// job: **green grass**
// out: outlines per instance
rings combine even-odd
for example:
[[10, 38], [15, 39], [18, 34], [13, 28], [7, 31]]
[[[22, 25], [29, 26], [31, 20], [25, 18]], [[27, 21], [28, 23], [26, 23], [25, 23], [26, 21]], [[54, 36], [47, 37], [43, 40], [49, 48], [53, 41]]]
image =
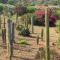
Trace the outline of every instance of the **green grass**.
[[17, 43], [21, 45], [29, 45], [27, 41], [25, 40], [27, 39], [22, 39], [17, 42]]

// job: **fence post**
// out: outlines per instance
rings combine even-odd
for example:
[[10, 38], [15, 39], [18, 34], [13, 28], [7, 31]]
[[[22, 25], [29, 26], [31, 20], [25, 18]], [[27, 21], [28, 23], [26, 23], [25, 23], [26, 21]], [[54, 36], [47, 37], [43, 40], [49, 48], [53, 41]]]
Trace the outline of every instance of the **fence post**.
[[31, 16], [31, 30], [33, 34], [34, 32], [33, 21], [33, 16]]
[[36, 39], [37, 41], [37, 46], [39, 43], [39, 35], [38, 34]]
[[13, 43], [15, 42], [14, 39], [15, 35], [14, 37], [14, 23], [12, 23], [12, 28], [11, 39], [11, 44], [10, 42], [11, 46], [11, 56], [13, 56]]
[[43, 41], [43, 28], [41, 31], [41, 41]]
[[11, 44], [13, 44], [12, 40], [13, 42], [12, 37], [12, 22], [9, 18], [8, 23], [8, 37], [7, 44], [8, 56], [9, 60], [12, 60], [12, 53], [13, 55], [12, 50], [13, 45]]
[[2, 31], [2, 36], [3, 44], [6, 44], [6, 28], [3, 28]]
[[48, 8], [45, 8], [45, 25], [46, 29], [45, 27], [46, 31], [45, 29], [45, 35], [46, 47], [46, 60], [50, 60], [50, 56], [49, 45], [49, 23], [47, 14]]
[[1, 28], [1, 14], [0, 16], [0, 30]]

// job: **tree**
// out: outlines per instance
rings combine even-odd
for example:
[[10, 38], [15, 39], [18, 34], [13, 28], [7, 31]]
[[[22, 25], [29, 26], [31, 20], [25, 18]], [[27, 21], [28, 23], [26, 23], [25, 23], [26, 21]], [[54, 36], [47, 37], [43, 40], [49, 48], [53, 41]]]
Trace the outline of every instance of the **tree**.
[[31, 29], [33, 34], [34, 32], [34, 31], [33, 24], [34, 26], [33, 21], [33, 11], [34, 13], [36, 9], [32, 6], [27, 6], [27, 10], [29, 14], [30, 12], [31, 20]]
[[21, 4], [17, 3], [15, 6], [14, 11], [15, 9], [16, 17], [16, 23], [18, 23], [18, 16], [21, 16], [25, 14], [26, 13], [27, 13], [26, 7], [22, 6]]

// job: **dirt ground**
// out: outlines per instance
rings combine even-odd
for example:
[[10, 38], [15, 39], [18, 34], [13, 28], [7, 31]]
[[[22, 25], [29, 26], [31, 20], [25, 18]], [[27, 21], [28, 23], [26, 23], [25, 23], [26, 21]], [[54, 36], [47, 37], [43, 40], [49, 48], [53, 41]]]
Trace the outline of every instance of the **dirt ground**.
[[[34, 34], [30, 34], [32, 35], [29, 37], [27, 37], [19, 36], [17, 32], [15, 30], [15, 40], [16, 42], [21, 39], [26, 39], [29, 44], [30, 45], [22, 46], [18, 44], [14, 44], [13, 55], [12, 60], [40, 60], [38, 59], [35, 58], [38, 51], [39, 46], [41, 49], [41, 47], [45, 47], [45, 27], [34, 26]], [[56, 32], [56, 28], [54, 27], [50, 27], [50, 50], [52, 50], [51, 54], [52, 52], [52, 55], [54, 52], [54, 55], [53, 56], [55, 57], [52, 57], [51, 56], [51, 60], [60, 60], [60, 49], [57, 48], [56, 43], [58, 39], [58, 34]], [[8, 58], [7, 49], [4, 47], [2, 47], [2, 40], [0, 35], [0, 60], [10, 60]], [[41, 38], [39, 40], [39, 45], [37, 45], [36, 41], [36, 37], [38, 33], [39, 35], [39, 37], [41, 37], [41, 29], [43, 28], [44, 29], [44, 33], [43, 36], [44, 34], [43, 40], [42, 42]], [[39, 59], [41, 60], [43, 59]]]

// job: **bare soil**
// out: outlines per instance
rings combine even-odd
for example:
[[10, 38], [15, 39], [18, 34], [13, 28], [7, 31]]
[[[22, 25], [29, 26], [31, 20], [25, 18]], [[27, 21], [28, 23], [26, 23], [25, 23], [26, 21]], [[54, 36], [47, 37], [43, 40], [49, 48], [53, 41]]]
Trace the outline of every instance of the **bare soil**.
[[[13, 57], [12, 57], [12, 60], [39, 60], [39, 59], [36, 59], [36, 56], [39, 48], [45, 48], [45, 46], [46, 44], [45, 44], [45, 27], [40, 27], [40, 26], [34, 26], [34, 34], [31, 34], [31, 36], [30, 37], [23, 37], [23, 36], [18, 35], [18, 32], [17, 31], [15, 31], [15, 42], [18, 42], [18, 40], [20, 40], [20, 39], [26, 39], [29, 44], [29, 45], [21, 46], [21, 45], [14, 43], [14, 48], [13, 48]], [[57, 44], [57, 40], [58, 40], [58, 33], [56, 33], [56, 27], [50, 27], [49, 31], [50, 30], [50, 51], [52, 51], [51, 54], [52, 57], [51, 57], [51, 60], [55, 59], [54, 60], [60, 60], [60, 49], [59, 48], [57, 48], [56, 44]], [[2, 46], [5, 46], [3, 45], [1, 36], [0, 36], [0, 60], [10, 60], [8, 59], [8, 53], [6, 47], [2, 47]], [[44, 35], [44, 37], [43, 37], [43, 41], [41, 40], [41, 30], [42, 28], [44, 29], [44, 34], [43, 35]], [[36, 38], [38, 33], [39, 34], [40, 39], [39, 39], [39, 45], [37, 45], [37, 43], [36, 43]], [[53, 54], [55, 54], [53, 55]], [[53, 57], [53, 56], [55, 56]], [[41, 59], [41, 60], [43, 60]], [[31, 29], [30, 29], [31, 30]]]

